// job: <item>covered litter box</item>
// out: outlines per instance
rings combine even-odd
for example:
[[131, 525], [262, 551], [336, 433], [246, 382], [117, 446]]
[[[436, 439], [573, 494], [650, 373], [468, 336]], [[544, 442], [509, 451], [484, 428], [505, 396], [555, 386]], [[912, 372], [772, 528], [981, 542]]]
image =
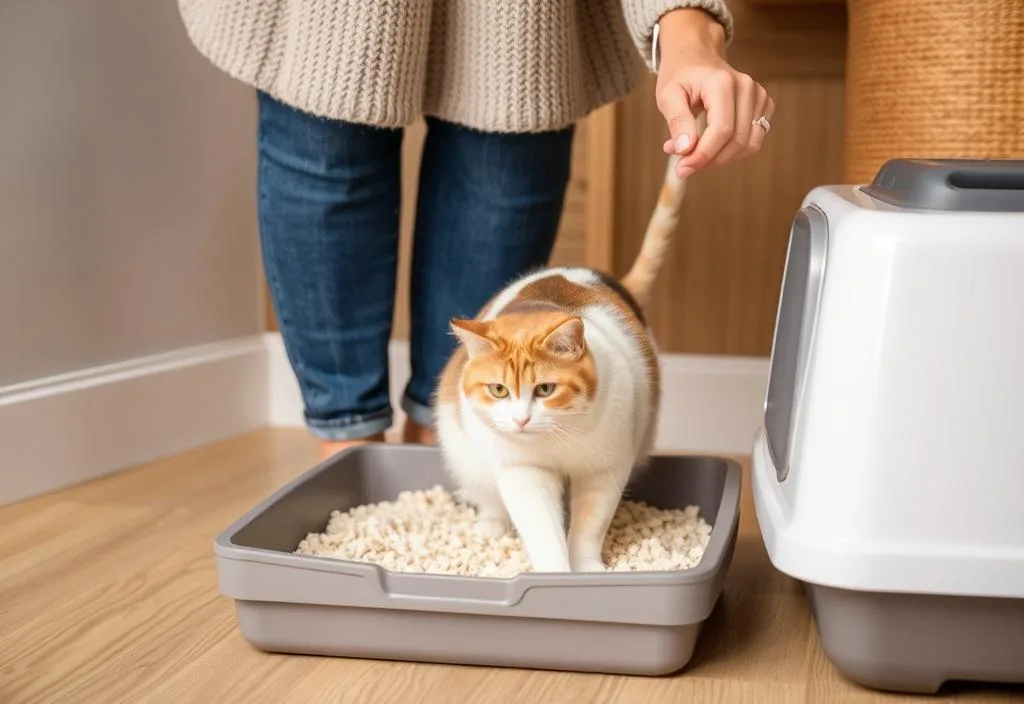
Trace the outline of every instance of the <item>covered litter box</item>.
[[826, 656], [849, 678], [876, 689], [935, 692], [948, 680], [1024, 683], [1024, 161], [895, 160], [887, 163], [867, 187], [824, 187], [811, 190], [793, 221], [777, 321], [763, 426], [753, 447], [752, 478], [758, 520], [770, 558], [778, 570], [805, 583]]
[[354, 447], [337, 455], [288, 484], [226, 529], [214, 542], [220, 591], [235, 600], [239, 630], [254, 645], [266, 651], [445, 663], [653, 675], [675, 672], [689, 663], [702, 626], [716, 604], [733, 553], [738, 525], [741, 474], [738, 463], [713, 457], [658, 457], [628, 492], [628, 498], [666, 509], [696, 504], [713, 531], [700, 563], [692, 569], [672, 572], [526, 573], [507, 579], [392, 572], [372, 564], [292, 554], [306, 534], [323, 530], [331, 510], [396, 499], [400, 492], [448, 485], [438, 449], [413, 446], [382, 445]]

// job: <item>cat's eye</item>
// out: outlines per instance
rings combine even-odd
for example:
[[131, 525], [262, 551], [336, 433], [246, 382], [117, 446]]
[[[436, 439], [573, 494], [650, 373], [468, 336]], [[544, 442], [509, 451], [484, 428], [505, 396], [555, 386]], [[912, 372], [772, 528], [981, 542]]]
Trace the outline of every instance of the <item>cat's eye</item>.
[[534, 390], [535, 396], [542, 398], [550, 397], [555, 392], [556, 385], [552, 383], [543, 383], [537, 385]]
[[509, 396], [509, 389], [502, 384], [494, 383], [488, 385], [488, 391], [495, 399], [503, 399]]

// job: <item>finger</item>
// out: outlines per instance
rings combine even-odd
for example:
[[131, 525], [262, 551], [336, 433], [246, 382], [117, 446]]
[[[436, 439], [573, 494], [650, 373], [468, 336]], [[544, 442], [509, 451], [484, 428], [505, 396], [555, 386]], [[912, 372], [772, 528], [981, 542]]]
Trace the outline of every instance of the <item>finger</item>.
[[736, 77], [736, 99], [735, 124], [733, 138], [719, 153], [712, 162], [713, 165], [722, 165], [743, 156], [749, 145], [755, 114], [759, 86], [749, 75], [741, 74]]
[[[752, 155], [760, 150], [767, 134], [766, 130], [759, 126], [753, 126], [750, 135], [747, 148], [744, 152], [744, 156]], [[763, 87], [759, 87], [758, 95], [754, 115], [754, 119], [763, 116], [770, 121], [771, 117], [771, 112], [769, 109], [770, 99], [766, 91]]]
[[677, 167], [677, 173], [682, 177], [706, 167], [731, 140], [734, 132], [735, 124], [735, 88], [732, 73], [722, 72], [702, 90], [702, 100], [707, 118], [707, 128], [693, 152], [681, 158]]
[[674, 153], [675, 149], [673, 143], [673, 141], [670, 137], [663, 145], [663, 150], [666, 154], [670, 155]]
[[686, 93], [680, 85], [676, 84], [659, 89], [656, 99], [656, 103], [666, 122], [671, 136], [671, 144], [673, 151], [668, 153], [685, 154], [692, 149], [697, 137], [694, 117], [690, 109]]

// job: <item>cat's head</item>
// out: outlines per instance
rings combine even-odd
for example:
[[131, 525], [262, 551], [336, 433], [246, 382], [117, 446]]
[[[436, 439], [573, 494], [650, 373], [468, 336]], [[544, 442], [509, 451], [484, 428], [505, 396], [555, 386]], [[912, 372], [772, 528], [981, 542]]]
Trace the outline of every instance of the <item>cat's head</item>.
[[562, 312], [547, 311], [543, 312], [502, 315], [491, 321], [453, 320], [450, 325], [468, 354], [461, 381], [463, 392], [475, 411], [493, 428], [500, 432], [517, 435], [550, 432], [588, 412], [594, 401], [597, 387], [596, 368], [585, 339], [583, 319]]

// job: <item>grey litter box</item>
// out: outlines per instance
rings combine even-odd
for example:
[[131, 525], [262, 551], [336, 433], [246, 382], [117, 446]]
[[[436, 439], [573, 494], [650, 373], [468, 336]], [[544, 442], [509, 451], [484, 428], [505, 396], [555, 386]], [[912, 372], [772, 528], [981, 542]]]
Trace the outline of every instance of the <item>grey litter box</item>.
[[650, 469], [629, 489], [629, 497], [666, 509], [695, 504], [714, 529], [702, 562], [691, 570], [674, 572], [554, 574], [522, 574], [508, 580], [390, 572], [371, 564], [294, 555], [292, 551], [309, 532], [322, 531], [332, 510], [397, 498], [399, 491], [449, 486], [436, 448], [384, 445], [353, 448], [301, 475], [243, 516], [214, 540], [220, 592], [235, 600], [240, 631], [251, 644], [266, 651], [333, 656], [658, 676], [677, 671], [689, 662], [702, 627], [716, 603], [734, 550], [738, 525], [741, 472], [737, 462], [713, 457], [655, 457]]

